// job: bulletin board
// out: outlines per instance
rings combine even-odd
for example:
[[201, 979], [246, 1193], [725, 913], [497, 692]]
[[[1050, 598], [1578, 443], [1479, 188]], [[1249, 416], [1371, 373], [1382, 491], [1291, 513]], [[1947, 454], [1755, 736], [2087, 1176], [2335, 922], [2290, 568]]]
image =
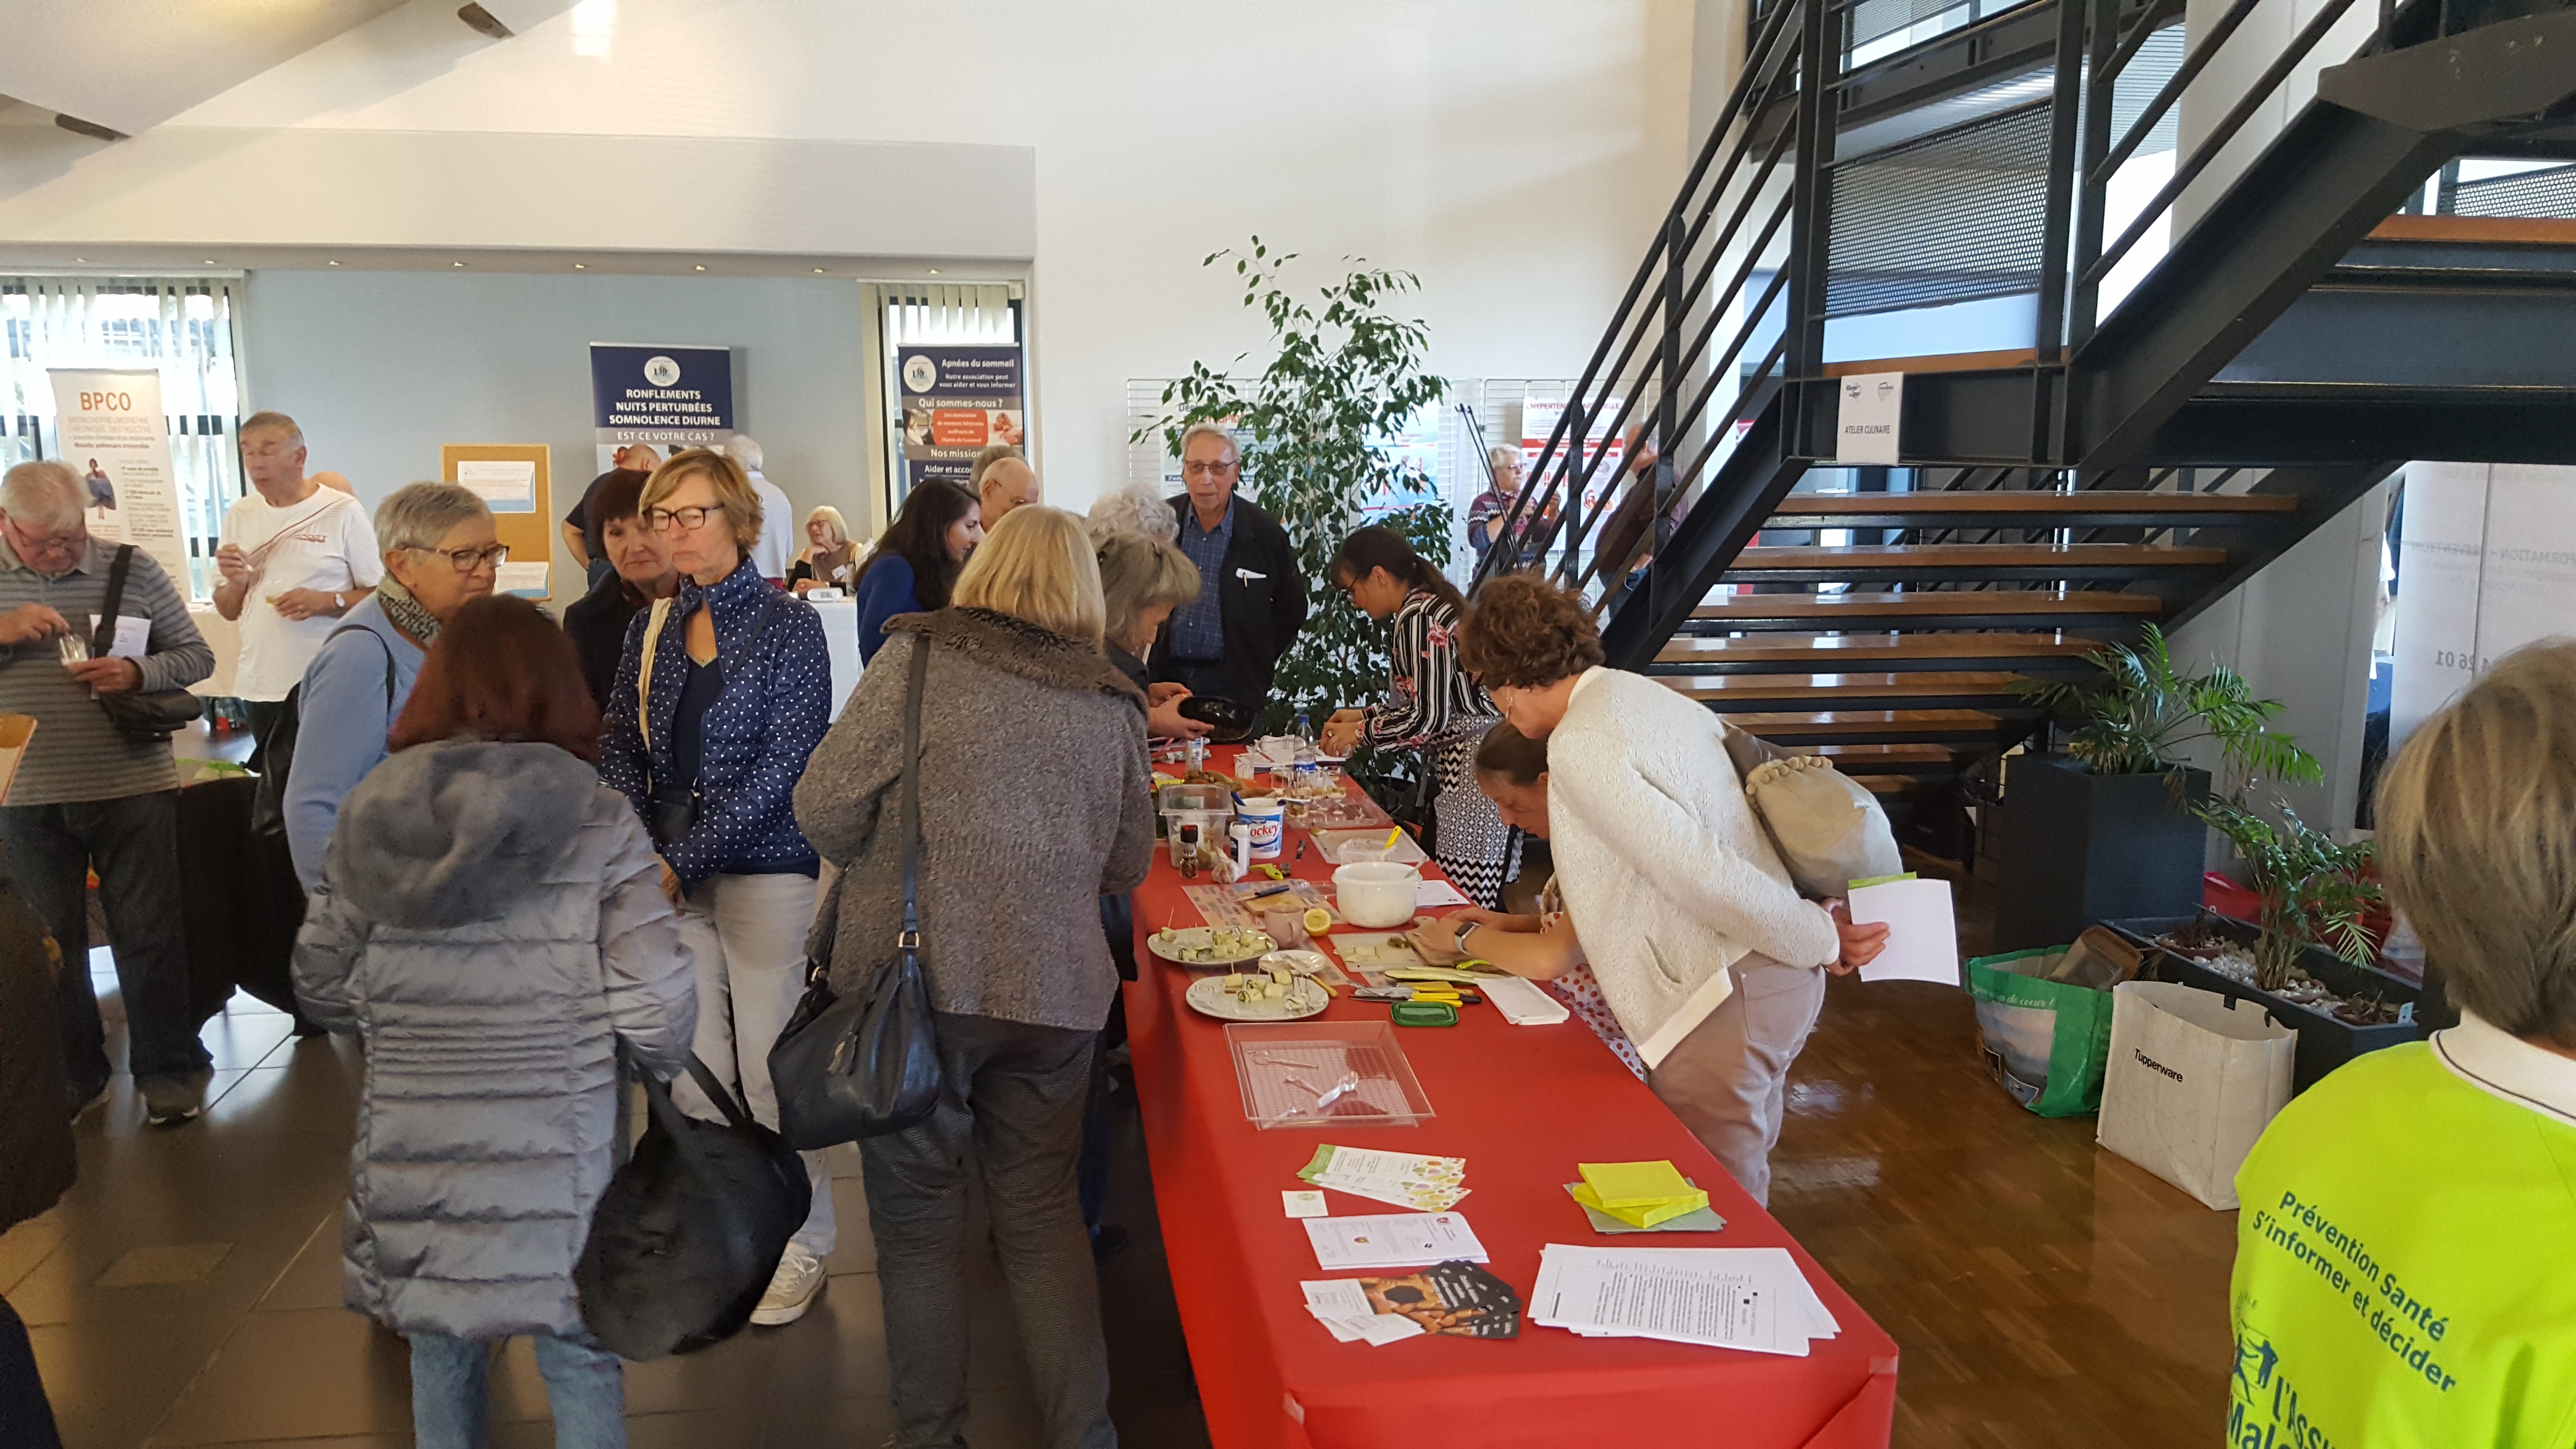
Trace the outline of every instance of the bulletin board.
[[493, 508], [498, 541], [510, 550], [495, 591], [538, 600], [550, 599], [550, 567], [556, 532], [550, 487], [550, 448], [546, 445], [496, 445], [450, 444], [442, 446], [442, 478], [474, 489]]

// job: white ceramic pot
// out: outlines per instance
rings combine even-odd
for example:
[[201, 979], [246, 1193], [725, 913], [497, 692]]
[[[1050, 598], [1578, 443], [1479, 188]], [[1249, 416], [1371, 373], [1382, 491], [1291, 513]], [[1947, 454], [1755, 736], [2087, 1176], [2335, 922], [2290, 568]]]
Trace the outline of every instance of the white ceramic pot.
[[1355, 926], [1383, 929], [1410, 925], [1414, 917], [1419, 876], [1416, 866], [1388, 860], [1341, 865], [1333, 872], [1339, 910], [1345, 921]]

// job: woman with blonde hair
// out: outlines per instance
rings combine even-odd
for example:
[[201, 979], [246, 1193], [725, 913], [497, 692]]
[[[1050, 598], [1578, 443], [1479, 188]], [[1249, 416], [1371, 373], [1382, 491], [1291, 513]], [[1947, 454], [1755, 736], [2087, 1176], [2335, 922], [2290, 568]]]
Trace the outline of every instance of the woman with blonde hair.
[[2430, 1039], [2357, 1056], [2306, 1091], [2275, 1116], [2236, 1176], [2242, 1208], [2230, 1302], [2236, 1344], [2229, 1443], [2439, 1444], [2558, 1449], [2576, 1439], [2576, 1188], [2576, 750], [2576, 642], [2561, 639], [2515, 651], [2410, 737], [2381, 778], [2375, 851], [2390, 903], [2409, 920], [2462, 1016]]
[[[974, 553], [944, 609], [889, 619], [884, 644], [796, 787], [797, 816], [808, 837], [839, 870], [829, 903], [832, 988], [857, 993], [901, 922], [906, 701], [919, 700], [917, 899], [921, 962], [939, 1038], [944, 1094], [930, 1117], [905, 1131], [860, 1141], [901, 1444], [957, 1444], [967, 1409], [965, 1274], [968, 1173], [978, 1176], [1051, 1446], [1114, 1445], [1096, 1280], [1074, 1185], [1094, 1044], [1119, 984], [1098, 920], [1098, 897], [1131, 889], [1144, 879], [1154, 841], [1142, 693], [1103, 656], [1104, 601], [1092, 542], [1075, 514], [1028, 504], [1008, 513]], [[1008, 742], [1010, 769], [996, 769], [996, 741]]]
[[816, 587], [851, 587], [860, 566], [860, 550], [852, 539], [840, 510], [830, 505], [819, 505], [810, 511], [804, 524], [809, 543], [791, 564], [787, 576], [790, 591], [799, 596]]
[[[1183, 717], [1178, 707], [1192, 692], [1177, 682], [1148, 683], [1144, 656], [1174, 609], [1195, 599], [1203, 583], [1198, 568], [1174, 543], [1135, 532], [1112, 530], [1100, 542], [1097, 552], [1104, 597], [1106, 654], [1112, 664], [1148, 695], [1148, 735], [1195, 739], [1213, 728], [1204, 722]], [[1156, 511], [1169, 522], [1169, 510], [1156, 504]], [[1096, 517], [1091, 526], [1095, 538], [1102, 534]]]
[[[761, 534], [762, 504], [740, 463], [722, 453], [693, 448], [655, 468], [638, 499], [641, 520], [668, 545], [679, 588], [632, 619], [605, 714], [599, 756], [600, 776], [627, 796], [653, 839], [697, 965], [699, 1011], [693, 1049], [768, 1127], [779, 1122], [767, 1054], [803, 991], [805, 933], [813, 917], [819, 860], [794, 820], [791, 792], [830, 720], [829, 655], [816, 610], [770, 586], [751, 555]], [[805, 1154], [814, 1190], [808, 1219], [791, 1241], [751, 1322], [780, 1325], [800, 1317], [825, 1282], [823, 1263], [837, 1242], [824, 1154]], [[682, 1080], [673, 1093], [685, 1111], [712, 1119], [718, 1111], [692, 1083]]]

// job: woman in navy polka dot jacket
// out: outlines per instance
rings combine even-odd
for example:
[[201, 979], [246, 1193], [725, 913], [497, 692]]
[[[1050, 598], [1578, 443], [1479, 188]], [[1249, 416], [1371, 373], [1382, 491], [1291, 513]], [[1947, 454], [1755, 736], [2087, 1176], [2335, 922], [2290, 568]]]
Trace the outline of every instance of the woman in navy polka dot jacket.
[[[814, 915], [818, 857], [794, 821], [793, 790], [829, 724], [829, 656], [819, 616], [810, 605], [775, 591], [747, 557], [761, 530], [761, 504], [739, 465], [721, 454], [693, 449], [676, 455], [652, 473], [638, 503], [643, 521], [667, 540], [681, 579], [677, 595], [632, 620], [603, 723], [600, 775], [634, 804], [653, 837], [697, 963], [700, 1009], [693, 1049], [773, 1128], [779, 1119], [766, 1057], [803, 990], [804, 938]], [[834, 1238], [831, 1195], [822, 1153], [805, 1154], [815, 1189], [809, 1220], [791, 1242], [753, 1322], [777, 1324], [800, 1317], [820, 1285]], [[713, 1119], [716, 1109], [684, 1078], [673, 1089], [684, 1110]]]

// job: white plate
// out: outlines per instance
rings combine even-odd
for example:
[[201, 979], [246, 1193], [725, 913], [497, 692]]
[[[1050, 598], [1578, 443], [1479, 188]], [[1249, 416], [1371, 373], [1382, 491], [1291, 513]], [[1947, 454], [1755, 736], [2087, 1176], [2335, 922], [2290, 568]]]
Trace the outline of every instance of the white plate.
[[1215, 949], [1213, 939], [1214, 927], [1200, 926], [1175, 930], [1172, 939], [1166, 941], [1159, 931], [1147, 934], [1147, 943], [1154, 954], [1175, 963], [1195, 968], [1212, 969], [1254, 961], [1277, 948], [1277, 943], [1265, 932], [1254, 932], [1255, 942], [1248, 946], [1238, 946], [1203, 959], [1184, 959], [1183, 950]]
[[1330, 998], [1322, 987], [1302, 975], [1292, 979], [1283, 998], [1244, 1003], [1223, 989], [1223, 977], [1211, 976], [1196, 980], [1185, 995], [1188, 1005], [1204, 1014], [1228, 1021], [1257, 1022], [1286, 1021], [1315, 1015], [1323, 1011]]

